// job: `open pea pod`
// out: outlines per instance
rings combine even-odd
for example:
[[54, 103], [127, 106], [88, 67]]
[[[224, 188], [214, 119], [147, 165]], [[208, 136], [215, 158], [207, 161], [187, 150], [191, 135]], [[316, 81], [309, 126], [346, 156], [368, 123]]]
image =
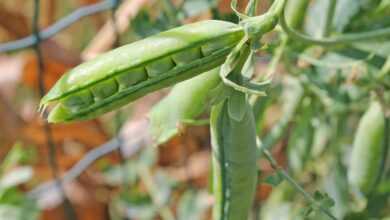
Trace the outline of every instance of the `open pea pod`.
[[120, 107], [132, 101], [149, 93], [187, 79], [214, 68], [222, 64], [231, 50], [244, 35], [243, 29], [238, 25], [228, 22], [213, 20], [207, 20], [178, 27], [121, 47], [106, 53], [90, 61], [84, 63], [67, 72], [42, 99], [40, 108], [42, 112], [50, 104], [55, 105], [48, 117], [48, 122], [60, 122], [90, 119]]

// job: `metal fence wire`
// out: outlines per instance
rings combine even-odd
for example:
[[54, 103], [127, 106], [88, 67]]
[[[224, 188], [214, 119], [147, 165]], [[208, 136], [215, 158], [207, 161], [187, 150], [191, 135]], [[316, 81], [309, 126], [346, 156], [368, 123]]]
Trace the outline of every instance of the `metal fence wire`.
[[[52, 25], [42, 30], [39, 29], [40, 5], [40, 0], [34, 0], [34, 11], [32, 21], [32, 32], [29, 36], [16, 40], [0, 44], [0, 53], [8, 52], [31, 48], [34, 50], [38, 63], [37, 67], [39, 95], [43, 97], [46, 91], [44, 85], [45, 76], [44, 73], [45, 67], [40, 44], [81, 19], [81, 18], [105, 11], [111, 10], [111, 17], [115, 38], [114, 48], [120, 45], [119, 33], [115, 17], [116, 10], [120, 4], [122, 0], [104, 0], [97, 3], [81, 7], [56, 22]], [[46, 138], [46, 143], [48, 147], [48, 161], [52, 174], [54, 180], [39, 185], [26, 194], [30, 198], [37, 199], [44, 193], [49, 192], [53, 193], [53, 190], [63, 198], [64, 213], [67, 220], [77, 220], [77, 213], [66, 195], [63, 184], [76, 178], [96, 160], [116, 150], [117, 150], [120, 157], [121, 165], [124, 163], [124, 156], [121, 150], [123, 143], [118, 132], [121, 126], [120, 120], [116, 120], [117, 136], [104, 144], [86, 153], [82, 159], [77, 163], [61, 177], [59, 174], [59, 169], [56, 156], [56, 147], [53, 138], [51, 126], [45, 120], [43, 128]], [[133, 150], [130, 154], [137, 152], [140, 147], [145, 145], [143, 136], [140, 136], [129, 143]], [[120, 118], [120, 112], [117, 112], [116, 118]]]

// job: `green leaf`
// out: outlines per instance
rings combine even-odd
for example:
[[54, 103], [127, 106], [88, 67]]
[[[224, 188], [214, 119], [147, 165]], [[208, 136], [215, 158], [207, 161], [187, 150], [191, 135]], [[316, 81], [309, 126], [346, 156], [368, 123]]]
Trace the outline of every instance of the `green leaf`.
[[307, 162], [310, 158], [312, 144], [314, 135], [312, 121], [315, 110], [316, 104], [314, 100], [309, 97], [305, 97], [302, 101], [296, 120], [298, 122], [295, 126], [289, 138], [288, 147], [287, 151], [288, 157], [289, 166], [293, 174], [298, 174], [303, 171]]
[[347, 175], [343, 167], [338, 163], [332, 166], [330, 171], [323, 180], [324, 189], [335, 202], [334, 210], [333, 208], [334, 215], [340, 219], [342, 219], [348, 211], [351, 203], [350, 198], [348, 191], [349, 186], [347, 180]]
[[[368, 0], [337, 0], [335, 12], [332, 22], [332, 26], [336, 32], [343, 32], [352, 20], [360, 11], [367, 3]], [[305, 25], [305, 31], [310, 35], [316, 37], [322, 37], [324, 34], [328, 5], [329, 7], [330, 0], [321, 0], [319, 1], [315, 1], [309, 6], [308, 14]]]
[[314, 211], [312, 207], [310, 206], [308, 207], [302, 208], [300, 212], [300, 216], [301, 214], [304, 218], [308, 218], [313, 211]]
[[0, 205], [0, 219], [9, 220], [37, 220], [39, 216], [39, 211], [35, 204], [29, 200], [26, 200], [23, 204], [19, 206], [15, 205], [11, 205], [5, 204]]
[[143, 38], [160, 32], [169, 28], [171, 26], [166, 18], [161, 16], [156, 19], [152, 19], [152, 18], [151, 14], [147, 11], [145, 10], [141, 10], [137, 15], [131, 22], [131, 25], [134, 31], [139, 37]]
[[18, 142], [12, 146], [12, 147], [5, 157], [1, 162], [0, 167], [0, 175], [17, 165], [21, 163], [23, 163], [32, 162], [30, 161], [36, 157], [35, 153], [36, 153], [33, 148], [23, 148], [22, 144]]
[[304, 28], [305, 32], [310, 35], [314, 37], [320, 37], [323, 35], [323, 31], [325, 26], [326, 18], [326, 8], [328, 8], [329, 2], [329, 0], [321, 0], [319, 1], [315, 1], [311, 3], [307, 11], [307, 17], [305, 21]]
[[133, 191], [127, 191], [116, 195], [111, 201], [109, 205], [109, 209], [110, 219], [115, 220], [121, 220], [125, 218], [130, 219], [136, 219], [151, 220], [155, 219], [158, 214], [158, 207], [154, 206], [150, 198], [145, 193], [141, 193], [137, 191], [131, 190]]
[[211, 98], [211, 102], [210, 100], [211, 105], [215, 105], [229, 97], [233, 89], [232, 89], [224, 84], [225, 83], [219, 83], [215, 88], [210, 91], [210, 95], [209, 95]]
[[337, 3], [333, 21], [332, 24], [335, 31], [339, 32], [343, 32], [348, 25], [354, 17], [354, 16], [358, 14], [362, 8], [367, 2], [367, 0], [338, 0]]
[[14, 169], [10, 172], [6, 173], [0, 180], [0, 192], [2, 189], [6, 189], [15, 186], [19, 185], [26, 182], [31, 179], [33, 175], [33, 171], [31, 167], [27, 166], [23, 166], [25, 167], [19, 167]]
[[364, 42], [354, 43], [353, 46], [358, 49], [379, 55], [385, 57], [390, 56], [390, 41], [386, 40], [382, 41], [378, 41]]
[[251, 51], [242, 69], [242, 75], [245, 77], [243, 78], [251, 79], [255, 72], [256, 59], [256, 55], [254, 51]]
[[313, 196], [316, 201], [319, 202], [320, 205], [325, 208], [328, 209], [334, 206], [335, 204], [334, 200], [330, 197], [329, 196], [327, 193], [323, 193], [319, 191], [315, 191], [314, 195]]
[[382, 0], [378, 8], [378, 10], [382, 11], [389, 10], [390, 10], [390, 0]]

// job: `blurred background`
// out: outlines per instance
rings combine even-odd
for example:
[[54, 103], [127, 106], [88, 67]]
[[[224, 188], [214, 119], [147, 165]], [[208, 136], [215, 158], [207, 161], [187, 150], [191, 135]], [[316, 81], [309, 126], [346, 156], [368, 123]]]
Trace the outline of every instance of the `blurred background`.
[[[213, 200], [210, 190], [210, 142], [208, 124], [186, 126], [180, 125], [177, 136], [161, 146], [154, 148], [146, 113], [169, 92], [169, 88], [146, 96], [116, 112], [107, 114], [95, 120], [66, 124], [47, 125], [37, 111], [40, 97], [69, 69], [106, 51], [182, 24], [208, 19], [218, 19], [239, 22], [230, 8], [230, 0], [65, 0], [40, 0], [38, 9], [35, 0], [0, 0], [0, 220], [89, 220], [152, 219], [173, 220], [210, 219]], [[287, 38], [279, 28], [265, 36], [265, 46], [258, 54], [256, 70], [258, 74], [273, 73], [274, 80], [266, 98], [253, 101], [259, 134], [264, 144], [269, 146], [280, 167], [285, 168], [295, 180], [340, 219], [389, 219], [390, 215], [390, 167], [388, 162], [381, 166], [381, 181], [377, 183], [374, 195], [367, 197], [349, 186], [347, 179], [348, 162], [357, 125], [373, 96], [381, 99], [384, 106], [389, 107], [389, 67], [384, 65], [390, 54], [390, 38], [366, 43], [357, 43], [341, 48], [308, 46]], [[296, 21], [288, 19], [294, 27], [313, 37], [323, 37], [333, 33], [343, 33], [372, 30], [390, 27], [390, 2], [386, 0], [338, 0], [329, 24], [327, 12], [332, 0], [305, 1], [303, 16]], [[272, 220], [297, 219], [327, 219], [306, 202], [300, 193], [280, 178], [265, 159], [260, 159], [258, 165], [260, 175], [256, 198], [251, 218]], [[264, 0], [259, 3], [258, 13], [265, 12], [272, 1]], [[42, 41], [36, 47], [34, 33], [40, 30]], [[239, 1], [239, 8], [244, 9], [247, 1]], [[208, 118], [208, 111], [200, 117]], [[389, 152], [384, 151], [384, 159]]]

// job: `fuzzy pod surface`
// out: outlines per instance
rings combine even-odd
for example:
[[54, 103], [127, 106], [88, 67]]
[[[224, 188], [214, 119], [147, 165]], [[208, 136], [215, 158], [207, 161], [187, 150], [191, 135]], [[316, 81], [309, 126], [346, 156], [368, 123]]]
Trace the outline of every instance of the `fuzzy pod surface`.
[[348, 180], [350, 184], [358, 188], [362, 193], [369, 194], [375, 185], [379, 175], [384, 151], [385, 127], [385, 118], [383, 110], [379, 102], [375, 101], [370, 104], [368, 109], [364, 114], [360, 120], [358, 126], [354, 139], [353, 146], [348, 173]]
[[244, 103], [244, 112], [243, 116], [239, 121], [232, 118], [229, 112], [229, 104], [232, 100], [228, 99], [213, 107], [211, 114], [211, 128], [213, 164], [213, 188], [215, 199], [215, 203], [213, 211], [213, 220], [247, 220], [251, 209], [255, 194], [257, 181], [256, 150], [256, 127], [252, 110], [248, 103]]

